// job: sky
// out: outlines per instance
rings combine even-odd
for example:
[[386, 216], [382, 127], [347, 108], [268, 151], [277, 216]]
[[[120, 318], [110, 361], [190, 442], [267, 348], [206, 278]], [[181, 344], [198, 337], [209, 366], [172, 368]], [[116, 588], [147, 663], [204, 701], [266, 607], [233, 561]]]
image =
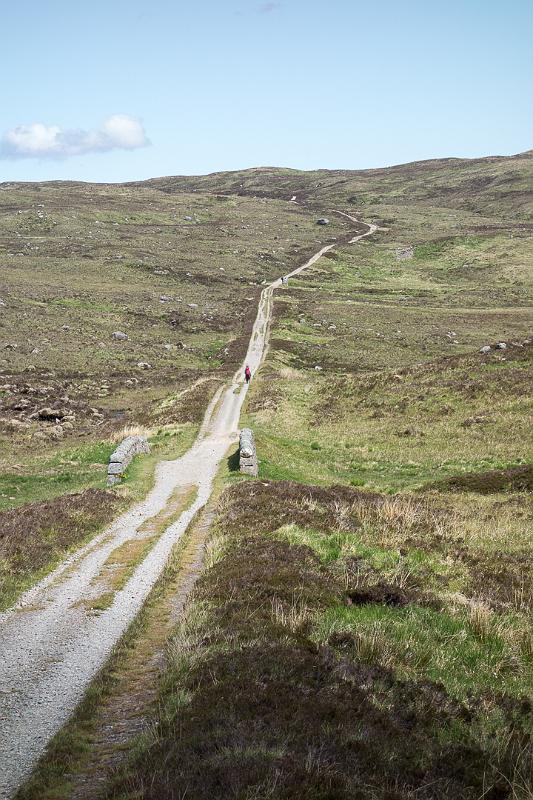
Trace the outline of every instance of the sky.
[[0, 67], [0, 181], [67, 179], [94, 181], [126, 181], [166, 175], [195, 174], [260, 166], [363, 169], [431, 158], [508, 155], [533, 148], [533, 2], [529, 0], [380, 0], [379, 4], [354, 0], [149, 0], [0, 0], [1, 40]]

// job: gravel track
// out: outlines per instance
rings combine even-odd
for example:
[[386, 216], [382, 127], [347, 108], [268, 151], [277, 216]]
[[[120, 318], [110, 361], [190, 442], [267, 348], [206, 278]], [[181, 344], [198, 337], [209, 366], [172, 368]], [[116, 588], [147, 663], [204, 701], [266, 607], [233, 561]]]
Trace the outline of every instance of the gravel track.
[[[248, 388], [243, 381], [243, 370], [239, 370], [229, 385], [218, 392], [210, 403], [197, 439], [189, 451], [178, 460], [161, 462], [157, 467], [154, 486], [145, 499], [119, 518], [107, 529], [67, 559], [50, 574], [22, 596], [15, 606], [0, 615], [0, 798], [10, 798], [29, 775], [50, 740], [72, 714], [90, 682], [108, 658], [113, 647], [138, 613], [165, 565], [172, 549], [198, 511], [208, 502], [219, 463], [237, 438], [240, 413]], [[138, 531], [143, 522], [162, 511], [176, 488], [198, 486], [197, 498], [161, 536], [122, 590], [116, 592], [112, 606], [98, 614], [87, 610], [83, 603], [95, 595], [92, 585], [110, 553], [123, 543], [141, 536]], [[245, 361], [255, 373], [266, 351], [274, 290], [281, 285], [281, 277], [263, 290]], [[331, 244], [322, 248], [302, 266], [287, 275], [296, 276], [337, 245]], [[369, 225], [369, 231], [350, 240], [354, 242], [373, 233], [377, 226]], [[350, 215], [338, 212], [356, 222]]]

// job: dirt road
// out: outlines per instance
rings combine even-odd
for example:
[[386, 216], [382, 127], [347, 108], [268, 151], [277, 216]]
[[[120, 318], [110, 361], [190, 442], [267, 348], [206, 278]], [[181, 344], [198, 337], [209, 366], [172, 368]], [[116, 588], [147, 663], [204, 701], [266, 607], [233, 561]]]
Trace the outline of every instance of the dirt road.
[[[164, 566], [173, 547], [198, 511], [208, 500], [219, 464], [237, 438], [240, 413], [248, 388], [243, 381], [243, 371], [239, 370], [229, 385], [218, 392], [209, 407], [196, 442], [184, 456], [174, 461], [161, 462], [156, 471], [155, 484], [146, 499], [115, 521], [113, 525], [68, 559], [38, 584], [27, 592], [13, 608], [0, 615], [0, 798], [10, 798], [27, 777], [49, 741], [73, 712], [89, 683], [108, 658], [113, 646], [137, 615]], [[144, 537], [141, 526], [164, 509], [177, 489], [197, 485], [198, 491], [195, 501], [163, 533], [123, 588], [116, 593], [110, 606], [97, 615], [91, 607], [103, 568], [111, 553], [124, 543]], [[263, 290], [245, 361], [254, 374], [264, 357], [271, 315], [273, 291], [281, 285], [281, 277]], [[335, 247], [335, 243], [323, 247], [303, 265], [289, 273], [287, 277], [296, 275], [315, 263], [323, 254]], [[369, 225], [369, 230], [350, 241], [355, 242], [373, 233], [377, 226]]]

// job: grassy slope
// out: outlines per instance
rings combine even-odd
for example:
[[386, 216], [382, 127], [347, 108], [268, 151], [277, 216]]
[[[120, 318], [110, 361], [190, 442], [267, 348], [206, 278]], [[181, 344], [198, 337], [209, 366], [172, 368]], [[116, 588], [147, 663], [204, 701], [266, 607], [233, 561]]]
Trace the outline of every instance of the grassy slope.
[[[526, 422], [531, 374], [530, 321], [532, 234], [530, 222], [532, 155], [522, 158], [420, 164], [357, 175], [260, 170], [198, 179], [165, 179], [166, 192], [180, 187], [297, 196], [339, 208], [355, 207], [387, 228], [370, 241], [340, 250], [277, 295], [270, 353], [248, 396], [247, 421], [256, 432], [261, 462], [260, 480], [237, 484], [222, 500], [211, 546], [210, 566], [171, 645], [168, 671], [161, 688], [157, 735], [148, 736], [131, 766], [108, 797], [339, 798], [444, 798], [525, 800], [531, 797], [531, 506], [529, 497], [531, 450]], [[480, 355], [479, 347], [505, 340], [507, 348]], [[449, 492], [466, 477], [476, 492]], [[413, 258], [397, 261], [396, 250], [412, 245]]]

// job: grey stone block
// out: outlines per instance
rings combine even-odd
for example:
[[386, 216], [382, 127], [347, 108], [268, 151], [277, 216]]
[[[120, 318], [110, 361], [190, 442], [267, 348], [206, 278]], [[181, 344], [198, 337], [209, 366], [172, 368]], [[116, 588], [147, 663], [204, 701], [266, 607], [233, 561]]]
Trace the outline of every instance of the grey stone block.
[[124, 439], [110, 456], [108, 468], [108, 485], [112, 485], [118, 482], [122, 474], [126, 469], [136, 454], [146, 453], [150, 453], [150, 446], [145, 438], [138, 436], [129, 436]]

